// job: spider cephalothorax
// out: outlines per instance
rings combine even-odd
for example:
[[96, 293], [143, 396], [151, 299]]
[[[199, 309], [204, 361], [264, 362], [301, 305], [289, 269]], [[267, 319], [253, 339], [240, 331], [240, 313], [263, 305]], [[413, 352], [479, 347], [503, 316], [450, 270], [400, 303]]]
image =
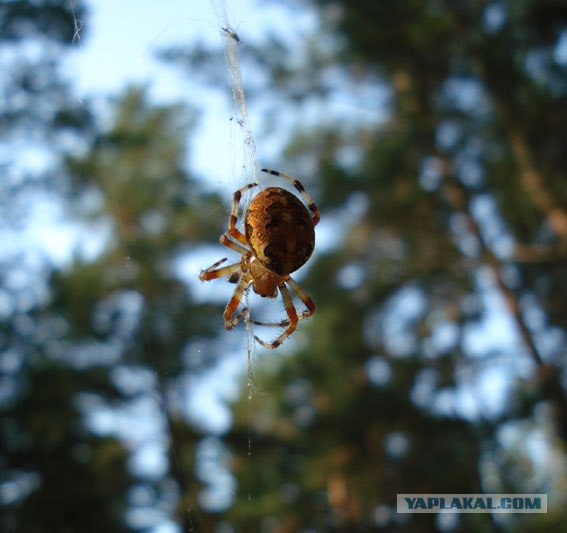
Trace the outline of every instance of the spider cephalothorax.
[[[200, 280], [210, 280], [224, 276], [230, 276], [230, 280], [237, 281], [237, 286], [224, 311], [225, 328], [232, 329], [245, 314], [245, 309], [234, 316], [245, 290], [250, 284], [256, 293], [263, 297], [274, 298], [281, 293], [288, 318], [280, 323], [252, 322], [262, 325], [278, 325], [286, 328], [273, 343], [267, 343], [256, 337], [257, 342], [268, 348], [276, 348], [294, 331], [299, 320], [309, 317], [315, 312], [315, 304], [303, 289], [289, 275], [307, 262], [313, 252], [315, 241], [314, 227], [320, 219], [319, 211], [299, 181], [285, 174], [269, 169], [261, 170], [287, 180], [300, 192], [307, 204], [307, 208], [295, 195], [280, 187], [271, 187], [261, 190], [251, 201], [244, 217], [244, 235], [237, 227], [239, 204], [243, 193], [255, 187], [258, 183], [249, 184], [237, 190], [234, 194], [228, 229], [220, 238], [220, 243], [242, 254], [240, 262], [220, 268], [226, 257], [200, 273]], [[287, 284], [307, 308], [298, 314], [295, 308]]]

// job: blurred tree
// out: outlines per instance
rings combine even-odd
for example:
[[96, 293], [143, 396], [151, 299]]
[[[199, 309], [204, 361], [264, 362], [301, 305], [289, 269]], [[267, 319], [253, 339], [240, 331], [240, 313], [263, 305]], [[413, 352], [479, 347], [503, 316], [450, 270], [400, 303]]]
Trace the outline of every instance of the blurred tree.
[[86, 430], [78, 404], [79, 392], [94, 391], [113, 397], [115, 390], [108, 380], [108, 372], [98, 369], [85, 374], [45, 355], [45, 348], [61, 331], [61, 320], [37, 321], [37, 311], [47, 304], [48, 292], [45, 263], [23, 244], [19, 248], [10, 240], [10, 229], [24, 225], [39, 192], [60, 192], [66, 183], [60, 162], [63, 142], [88, 137], [91, 123], [88, 113], [72, 95], [59, 70], [59, 59], [73, 39], [78, 21], [85, 15], [82, 2], [3, 2], [0, 6], [0, 39], [2, 70], [0, 117], [1, 168], [0, 205], [3, 226], [0, 291], [2, 303], [0, 317], [0, 530], [5, 531], [123, 531], [126, 491], [133, 481], [126, 470], [127, 450], [118, 440], [97, 436]]
[[[291, 356], [262, 356], [255, 378], [268, 394], [241, 398], [234, 406], [234, 428], [221, 440], [209, 439], [187, 419], [181, 406], [188, 380], [206, 370], [226, 351], [222, 343], [207, 343], [219, 328], [220, 306], [199, 304], [174, 271], [175, 262], [202, 242], [216, 240], [227, 219], [217, 216], [219, 199], [205, 193], [183, 167], [185, 142], [195, 120], [191, 112], [179, 106], [153, 106], [144, 90], [131, 88], [115, 102], [107, 131], [95, 132], [85, 107], [71, 96], [58, 76], [59, 47], [41, 46], [40, 63], [27, 64], [16, 53], [4, 91], [16, 104], [0, 110], [3, 145], [25, 147], [25, 134], [55, 157], [48, 171], [33, 180], [10, 159], [2, 163], [12, 175], [1, 202], [14, 209], [20, 184], [50, 183], [85, 232], [84, 244], [102, 249], [77, 256], [61, 270], [44, 267], [31, 271], [19, 256], [3, 259], [1, 306], [0, 528], [7, 531], [117, 531], [149, 529], [176, 512], [183, 530], [350, 531], [436, 531], [562, 530], [564, 487], [553, 474], [563, 467], [567, 431], [565, 305], [566, 254], [564, 157], [560, 141], [565, 84], [557, 52], [566, 17], [564, 8], [555, 2], [343, 2], [319, 2], [326, 29], [310, 41], [303, 66], [289, 59], [286, 43], [243, 49], [246, 58], [272, 73], [273, 90], [252, 90], [253, 95], [267, 94], [285, 114], [312, 98], [322, 102], [357, 85], [384, 89], [390, 96], [388, 121], [375, 116], [358, 123], [357, 115], [298, 133], [285, 156], [319, 170], [316, 199], [326, 220], [344, 221], [331, 229], [335, 246], [313, 258], [304, 283], [319, 309], [290, 339]], [[395, 515], [396, 493], [521, 492], [550, 492], [549, 515], [499, 519], [486, 515]], [[0, 5], [3, 46], [42, 39], [72, 43], [84, 14], [79, 2], [55, 2], [5, 2]], [[145, 473], [134, 469], [135, 457], [123, 441], [97, 427], [97, 416], [127, 417], [125, 436], [160, 443], [167, 464], [161, 472]], [[212, 476], [203, 449], [225, 460], [229, 449], [238, 487], [232, 506], [213, 512], [201, 498]], [[489, 339], [494, 293], [518, 335], [511, 347], [477, 342], [480, 334]], [[549, 458], [530, 458], [525, 446], [509, 446], [510, 432], [524, 442], [536, 431], [545, 432]], [[496, 375], [507, 384], [503, 400], [495, 400], [479, 386]], [[75, 131], [82, 144], [61, 162], [68, 131]], [[206, 357], [191, 348], [193, 342], [204, 343]], [[143, 424], [130, 420], [139, 411]]]
[[[69, 324], [68, 337], [86, 349], [87, 354], [99, 353], [112, 358], [133, 375], [141, 369], [149, 370], [156, 382], [150, 390], [138, 390], [128, 401], [150, 398], [157, 402], [168, 425], [169, 451], [169, 481], [180, 484], [179, 517], [187, 530], [195, 528], [208, 514], [197, 506], [199, 492], [207, 484], [194, 478], [196, 446], [206, 433], [191, 427], [177, 398], [187, 397], [187, 377], [197, 375], [211, 368], [222, 354], [211, 347], [205, 359], [198, 353], [186, 349], [194, 338], [202, 339], [211, 336], [217, 328], [213, 318], [220, 315], [220, 305], [197, 304], [175, 270], [176, 261], [191, 251], [199, 242], [208, 241], [220, 234], [224, 220], [211, 216], [219, 207], [219, 198], [204, 193], [182, 167], [185, 160], [185, 143], [194, 117], [182, 106], [152, 106], [143, 90], [132, 88], [117, 102], [113, 127], [97, 139], [96, 143], [85, 156], [68, 160], [79, 205], [84, 206], [86, 197], [97, 196], [90, 212], [80, 209], [80, 215], [88, 217], [96, 228], [97, 221], [110, 223], [112, 237], [94, 261], [77, 260], [66, 272], [58, 273], [53, 281], [53, 309]], [[155, 493], [156, 498], [163, 497], [163, 490]]]
[[125, 531], [124, 518], [127, 490], [133, 486], [133, 479], [127, 468], [128, 452], [122, 443], [115, 438], [96, 436], [85, 427], [82, 412], [76, 407], [82, 393], [98, 394], [106, 398], [118, 396], [117, 391], [112, 391], [107, 371], [99, 368], [87, 372], [75, 370], [66, 365], [32, 354], [13, 351], [9, 356], [16, 360], [27, 359], [16, 372], [3, 373], [3, 382], [14, 389], [9, 399], [2, 402], [1, 452], [2, 470], [2, 510], [0, 516], [3, 531], [43, 532], [50, 531]]
[[[34, 485], [27, 491], [16, 491], [6, 523], [14, 531], [41, 531], [40, 524], [53, 524], [53, 529], [85, 530], [72, 522], [86, 517], [77, 510], [88, 505], [91, 531], [142, 529], [156, 523], [156, 518], [123, 521], [135, 511], [157, 513], [165, 520], [176, 505], [175, 485], [180, 484], [191, 493], [183, 496], [180, 512], [191, 528], [207, 517], [196, 505], [200, 491], [207, 483], [195, 479], [195, 449], [204, 432], [189, 427], [184, 410], [175, 398], [186, 395], [187, 375], [196, 375], [212, 366], [219, 354], [209, 349], [207, 358], [182, 356], [191, 337], [210, 335], [219, 306], [197, 305], [175, 271], [175, 261], [192, 250], [193, 245], [220, 233], [222, 222], [211, 215], [220, 205], [213, 196], [202, 193], [181, 166], [185, 156], [185, 142], [193, 118], [180, 106], [152, 107], [144, 91], [131, 88], [115, 105], [113, 124], [83, 155], [67, 156], [65, 164], [71, 177], [69, 213], [85, 224], [85, 238], [105, 242], [102, 251], [89, 258], [79, 253], [65, 269], [52, 271], [48, 285], [49, 294], [20, 316], [7, 317], [7, 352], [16, 362], [10, 380], [17, 389], [4, 404], [7, 477], [5, 484], [33, 474]], [[166, 432], [152, 440], [165, 439], [171, 447], [162, 445], [163, 451], [171, 453], [167, 474], [138, 475], [125, 465], [129, 454], [119, 439], [93, 436], [89, 421], [106, 409], [118, 416], [154, 404], [155, 414], [146, 408], [143, 426], [152, 422]], [[138, 440], [140, 430], [133, 424], [121, 437]], [[85, 479], [85, 485], [79, 492], [68, 479]], [[16, 329], [27, 327], [24, 342], [18, 342]], [[69, 456], [67, 461], [55, 461], [58, 454]], [[146, 494], [140, 504], [135, 494]]]
[[[195, 450], [204, 433], [190, 425], [179, 398], [186, 396], [187, 376], [194, 376], [213, 366], [219, 354], [211, 347], [206, 358], [184, 349], [196, 334], [202, 339], [211, 333], [212, 315], [220, 316], [218, 305], [198, 305], [175, 271], [176, 261], [193, 250], [196, 244], [219, 235], [223, 221], [210, 215], [219, 209], [219, 199], [204, 193], [184, 169], [187, 138], [195, 122], [193, 113], [181, 106], [153, 107], [144, 90], [132, 88], [113, 103], [111, 126], [105, 132], [95, 131], [88, 109], [62, 81], [59, 63], [63, 49], [76, 39], [85, 14], [81, 2], [5, 2], [0, 5], [0, 36], [5, 65], [2, 88], [7, 106], [0, 108], [2, 154], [6, 155], [2, 197], [8, 215], [2, 222], [23, 226], [40, 190], [65, 208], [69, 218], [84, 231], [84, 239], [73, 260], [60, 269], [39, 258], [23, 242], [2, 255], [0, 327], [0, 530], [5, 531], [115, 531], [144, 530], [171, 518], [178, 501], [186, 530], [199, 526], [206, 516], [195, 503], [206, 482], [195, 477]], [[145, 440], [160, 448], [166, 465], [163, 472], [146, 473], [135, 468], [135, 449]], [[32, 149], [45, 157], [29, 171], [19, 164]], [[140, 422], [120, 429], [121, 419], [139, 412]]]
[[[234, 406], [235, 425], [225, 441], [232, 451], [238, 489], [234, 504], [224, 515], [238, 530], [413, 531], [492, 531], [547, 527], [559, 531], [564, 520], [565, 493], [558, 490], [556, 472], [563, 468], [567, 433], [566, 353], [567, 293], [567, 187], [564, 145], [566, 83], [564, 49], [567, 9], [557, 2], [342, 2], [319, 1], [325, 32], [313, 37], [301, 67], [285, 53], [289, 42], [242, 52], [244, 58], [271, 69], [272, 91], [262, 88], [288, 115], [305, 101], [330, 97], [345, 86], [377, 84], [390, 94], [389, 117], [385, 124], [376, 116], [357, 122], [358, 113], [334, 123], [331, 115], [322, 117], [328, 125], [299, 132], [285, 154], [286, 160], [305, 161], [305, 168], [319, 168], [319, 192], [315, 197], [327, 220], [349, 212], [351, 223], [338, 232], [333, 225], [336, 247], [312, 260], [305, 284], [318, 306], [317, 314], [294, 335], [293, 357], [261, 356], [256, 379], [268, 393], [250, 404], [247, 394]], [[454, 493], [503, 492], [550, 492], [550, 516], [494, 518], [489, 515], [395, 515], [396, 493]], [[515, 429], [529, 441], [532, 429], [547, 431], [549, 448], [560, 451], [553, 460], [504, 453], [503, 433]], [[504, 313], [515, 340], [504, 348], [489, 337], [499, 333], [489, 321]], [[510, 465], [539, 460], [540, 473], [510, 476]], [[492, 379], [503, 385], [503, 398], [494, 400], [481, 390]], [[331, 45], [328, 32], [334, 30], [339, 39]], [[337, 66], [342, 67], [343, 79], [337, 82]]]
[[66, 185], [66, 177], [57, 164], [57, 159], [70, 145], [86, 140], [95, 134], [91, 115], [80, 101], [72, 96], [72, 90], [61, 66], [61, 59], [76, 39], [84, 37], [82, 23], [86, 15], [86, 9], [80, 0], [61, 0], [33, 2], [22, 0], [0, 2], [0, 45], [2, 52], [0, 67], [4, 75], [0, 87], [0, 141], [5, 148], [0, 155], [0, 167], [3, 177], [0, 183], [0, 205], [3, 215], [0, 226], [17, 227], [23, 223], [38, 192], [59, 193]]

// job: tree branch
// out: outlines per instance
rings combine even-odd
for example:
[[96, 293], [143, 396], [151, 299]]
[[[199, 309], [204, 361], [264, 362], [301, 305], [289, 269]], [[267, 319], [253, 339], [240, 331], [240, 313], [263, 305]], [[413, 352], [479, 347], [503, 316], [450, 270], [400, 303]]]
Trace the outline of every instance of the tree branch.
[[488, 266], [493, 274], [497, 285], [517, 326], [523, 341], [531, 357], [538, 367], [544, 366], [544, 362], [523, 316], [517, 295], [504, 281], [501, 269], [501, 261], [491, 250], [483, 236], [480, 228], [471, 211], [470, 204], [470, 196], [468, 192], [453, 176], [449, 162], [443, 158], [444, 178], [444, 184], [443, 191], [446, 198], [454, 209], [463, 215], [467, 221], [468, 228], [476, 239], [480, 247], [481, 252], [480, 256]]

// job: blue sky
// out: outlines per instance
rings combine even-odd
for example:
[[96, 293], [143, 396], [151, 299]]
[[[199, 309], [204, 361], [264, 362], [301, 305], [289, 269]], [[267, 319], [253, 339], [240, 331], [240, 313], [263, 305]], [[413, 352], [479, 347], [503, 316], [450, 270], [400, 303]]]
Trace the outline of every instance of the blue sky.
[[[186, 45], [200, 42], [210, 46], [223, 46], [222, 21], [217, 17], [215, 5], [223, 3], [192, 0], [167, 0], [158, 2], [151, 0], [90, 0], [88, 17], [83, 28], [84, 36], [75, 42], [74, 50], [67, 62], [69, 75], [78, 88], [78, 93], [85, 96], [119, 93], [127, 83], [146, 83], [156, 101], [188, 100], [187, 90], [191, 88], [191, 103], [198, 105], [202, 112], [199, 133], [193, 141], [191, 166], [198, 174], [211, 177], [231, 173], [231, 163], [227, 158], [219, 157], [217, 146], [230, 143], [229, 119], [231, 114], [230, 94], [203, 90], [182, 77], [179, 71], [156, 60], [153, 53], [172, 44]], [[229, 21], [243, 38], [243, 42], [256, 43], [269, 31], [291, 40], [315, 24], [314, 14], [305, 9], [295, 12], [292, 20], [290, 11], [276, 2], [260, 2], [256, 0], [240, 0], [236, 2], [226, 2], [226, 12]]]
[[[155, 51], [173, 44], [190, 45], [199, 41], [210, 46], [223, 47], [223, 39], [215, 9], [221, 2], [169, 0], [158, 2], [151, 0], [87, 0], [88, 13], [85, 20], [76, 20], [80, 31], [63, 63], [66, 77], [76, 89], [77, 98], [94, 113], [102, 130], [107, 122], [107, 98], [121, 93], [128, 84], [145, 84], [154, 100], [161, 103], [185, 101], [199, 109], [199, 127], [190, 140], [189, 151], [191, 171], [229, 198], [232, 191], [242, 184], [242, 176], [234, 170], [240, 168], [237, 158], [243, 150], [235, 142], [235, 124], [231, 120], [231, 98], [221, 90], [209, 90], [183, 76], [180, 69], [165, 65], [155, 58]], [[5, 254], [15, 251], [22, 239], [33, 249], [43, 250], [56, 263], [63, 263], [78, 245], [85, 254], [95, 254], [104, 245], [105, 229], [101, 228], [99, 240], [93, 237], [86, 246], [81, 237], [86, 229], [71, 223], [65, 217], [62, 206], [52, 197], [39, 197], [35, 200], [34, 215], [25, 228], [15, 232], [7, 231], [3, 237]], [[314, 15], [304, 10], [290, 22], [290, 13], [276, 2], [259, 3], [254, 0], [241, 0], [227, 4], [226, 10], [230, 22], [250, 42], [261, 39], [265, 31], [281, 32], [290, 37], [314, 24]], [[41, 153], [33, 153], [32, 147], [25, 147], [26, 157], [20, 159], [29, 167], [34, 164], [42, 166], [46, 163]], [[253, 129], [262, 119], [253, 110], [249, 110]], [[264, 145], [263, 153], [277, 153], [279, 146]], [[225, 69], [226, 65], [220, 59], [218, 68]], [[282, 24], [287, 18], [290, 24]]]

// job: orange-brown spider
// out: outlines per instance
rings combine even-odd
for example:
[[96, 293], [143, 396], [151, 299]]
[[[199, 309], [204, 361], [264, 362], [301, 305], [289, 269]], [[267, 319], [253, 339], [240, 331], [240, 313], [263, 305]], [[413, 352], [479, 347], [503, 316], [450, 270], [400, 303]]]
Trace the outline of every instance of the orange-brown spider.
[[[314, 227], [320, 221], [320, 213], [300, 182], [288, 175], [269, 169], [261, 170], [289, 181], [302, 196], [307, 204], [307, 208], [295, 195], [280, 187], [269, 187], [260, 191], [251, 201], [244, 217], [244, 235], [237, 227], [239, 205], [243, 193], [259, 185], [255, 182], [244, 186], [234, 193], [227, 231], [219, 237], [221, 244], [241, 254], [240, 262], [220, 267], [228, 258], [221, 259], [200, 273], [200, 280], [206, 281], [226, 276], [237, 285], [223, 315], [226, 329], [231, 330], [246, 313], [246, 308], [235, 314], [246, 289], [251, 284], [255, 292], [263, 297], [276, 298], [279, 292], [282, 297], [286, 313], [288, 318], [278, 323], [262, 322], [251, 320], [255, 324], [269, 326], [279, 326], [286, 329], [272, 342], [268, 343], [255, 336], [256, 341], [266, 348], [275, 349], [296, 329], [298, 321], [310, 317], [315, 311], [315, 304], [306, 292], [289, 275], [305, 264], [313, 252], [315, 241]], [[293, 303], [288, 285], [304, 304], [306, 309], [298, 314]]]

